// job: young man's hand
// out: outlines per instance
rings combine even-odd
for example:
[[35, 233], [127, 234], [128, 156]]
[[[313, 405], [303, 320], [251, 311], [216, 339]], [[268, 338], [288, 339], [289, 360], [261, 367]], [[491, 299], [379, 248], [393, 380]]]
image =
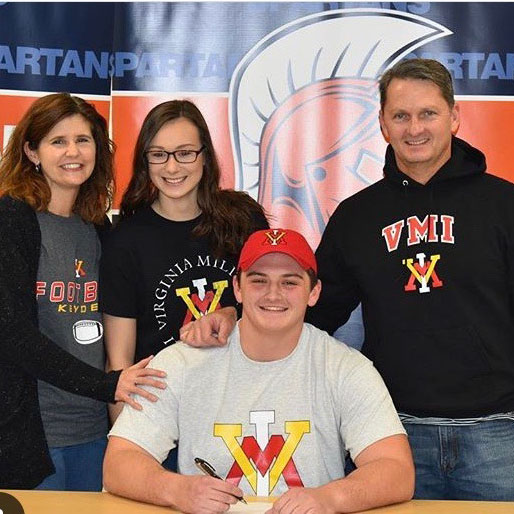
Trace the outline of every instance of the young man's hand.
[[198, 475], [177, 475], [180, 479], [180, 498], [175, 503], [176, 507], [180, 509], [181, 512], [193, 514], [212, 514], [225, 512], [229, 509], [231, 505], [237, 502], [236, 496], [242, 496], [243, 492], [239, 488], [228, 482], [213, 477]]
[[328, 500], [322, 490], [322, 488], [307, 488], [295, 487], [283, 494], [273, 505], [273, 506], [266, 514], [330, 514], [335, 514], [336, 511], [330, 507]]
[[222, 346], [226, 344], [227, 340], [235, 325], [237, 320], [237, 310], [233, 307], [224, 307], [185, 325], [180, 330], [180, 340], [194, 347]]

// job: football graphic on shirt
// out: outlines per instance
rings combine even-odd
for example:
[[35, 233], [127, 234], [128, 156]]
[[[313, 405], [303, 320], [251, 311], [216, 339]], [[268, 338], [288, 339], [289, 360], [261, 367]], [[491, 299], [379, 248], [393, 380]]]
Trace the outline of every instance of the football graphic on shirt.
[[97, 341], [102, 338], [103, 334], [103, 325], [99, 321], [89, 320], [80, 320], [73, 325], [73, 335], [75, 340], [80, 344], [86, 345], [91, 344]]

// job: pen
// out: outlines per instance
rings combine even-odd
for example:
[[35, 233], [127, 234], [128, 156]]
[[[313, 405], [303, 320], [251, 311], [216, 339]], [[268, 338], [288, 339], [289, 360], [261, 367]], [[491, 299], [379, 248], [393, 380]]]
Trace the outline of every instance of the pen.
[[[213, 466], [206, 461], [200, 458], [196, 457], [194, 460], [197, 467], [205, 474], [217, 479], [223, 480], [216, 472]], [[247, 504], [246, 500], [241, 496], [233, 495], [235, 498], [243, 503]]]

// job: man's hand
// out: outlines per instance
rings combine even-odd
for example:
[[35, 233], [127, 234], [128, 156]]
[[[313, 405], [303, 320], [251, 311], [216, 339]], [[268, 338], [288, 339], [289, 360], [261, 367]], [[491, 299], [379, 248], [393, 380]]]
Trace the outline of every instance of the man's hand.
[[103, 475], [105, 489], [111, 493], [147, 503], [175, 508], [178, 511], [191, 514], [210, 514], [226, 512], [230, 506], [238, 501], [236, 496], [240, 497], [243, 493], [239, 488], [229, 482], [208, 476], [200, 475], [182, 475], [168, 471], [149, 453], [135, 443], [127, 439], [112, 435], [109, 440], [104, 460]]
[[328, 499], [324, 494], [322, 488], [292, 488], [281, 496], [273, 505], [273, 507], [265, 514], [290, 514], [294, 512], [294, 514], [335, 514], [336, 511], [329, 505]]
[[242, 496], [243, 492], [239, 488], [228, 482], [213, 477], [197, 475], [192, 476], [178, 475], [180, 481], [179, 488], [180, 492], [180, 496], [174, 504], [181, 512], [193, 514], [212, 514], [225, 512], [229, 509], [231, 505], [237, 502], [236, 496]]
[[227, 340], [235, 325], [237, 320], [237, 310], [233, 307], [224, 307], [204, 316], [197, 320], [184, 325], [180, 330], [180, 340], [192, 346], [197, 347], [222, 346], [226, 344]]
[[313, 488], [293, 488], [288, 491], [277, 500], [267, 514], [332, 514], [344, 512], [358, 512], [389, 504], [407, 501], [412, 497], [414, 489], [414, 467], [406, 435], [396, 434], [382, 439], [373, 443], [360, 452], [354, 459], [357, 469], [345, 477], [327, 483], [319, 487]]

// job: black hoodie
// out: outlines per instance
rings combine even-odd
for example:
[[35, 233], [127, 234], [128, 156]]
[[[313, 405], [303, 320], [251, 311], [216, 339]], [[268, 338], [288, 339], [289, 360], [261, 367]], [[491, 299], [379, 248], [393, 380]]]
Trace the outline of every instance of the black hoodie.
[[383, 179], [341, 203], [329, 221], [316, 254], [323, 292], [317, 306], [308, 312], [307, 321], [332, 333], [344, 322], [358, 303], [362, 301], [365, 335], [362, 352], [373, 361], [389, 389], [398, 410], [414, 415], [462, 418], [514, 411], [514, 184], [486, 173], [485, 157], [481, 152], [458, 138], [453, 138], [451, 159], [423, 186], [398, 170], [392, 148], [388, 146]]

